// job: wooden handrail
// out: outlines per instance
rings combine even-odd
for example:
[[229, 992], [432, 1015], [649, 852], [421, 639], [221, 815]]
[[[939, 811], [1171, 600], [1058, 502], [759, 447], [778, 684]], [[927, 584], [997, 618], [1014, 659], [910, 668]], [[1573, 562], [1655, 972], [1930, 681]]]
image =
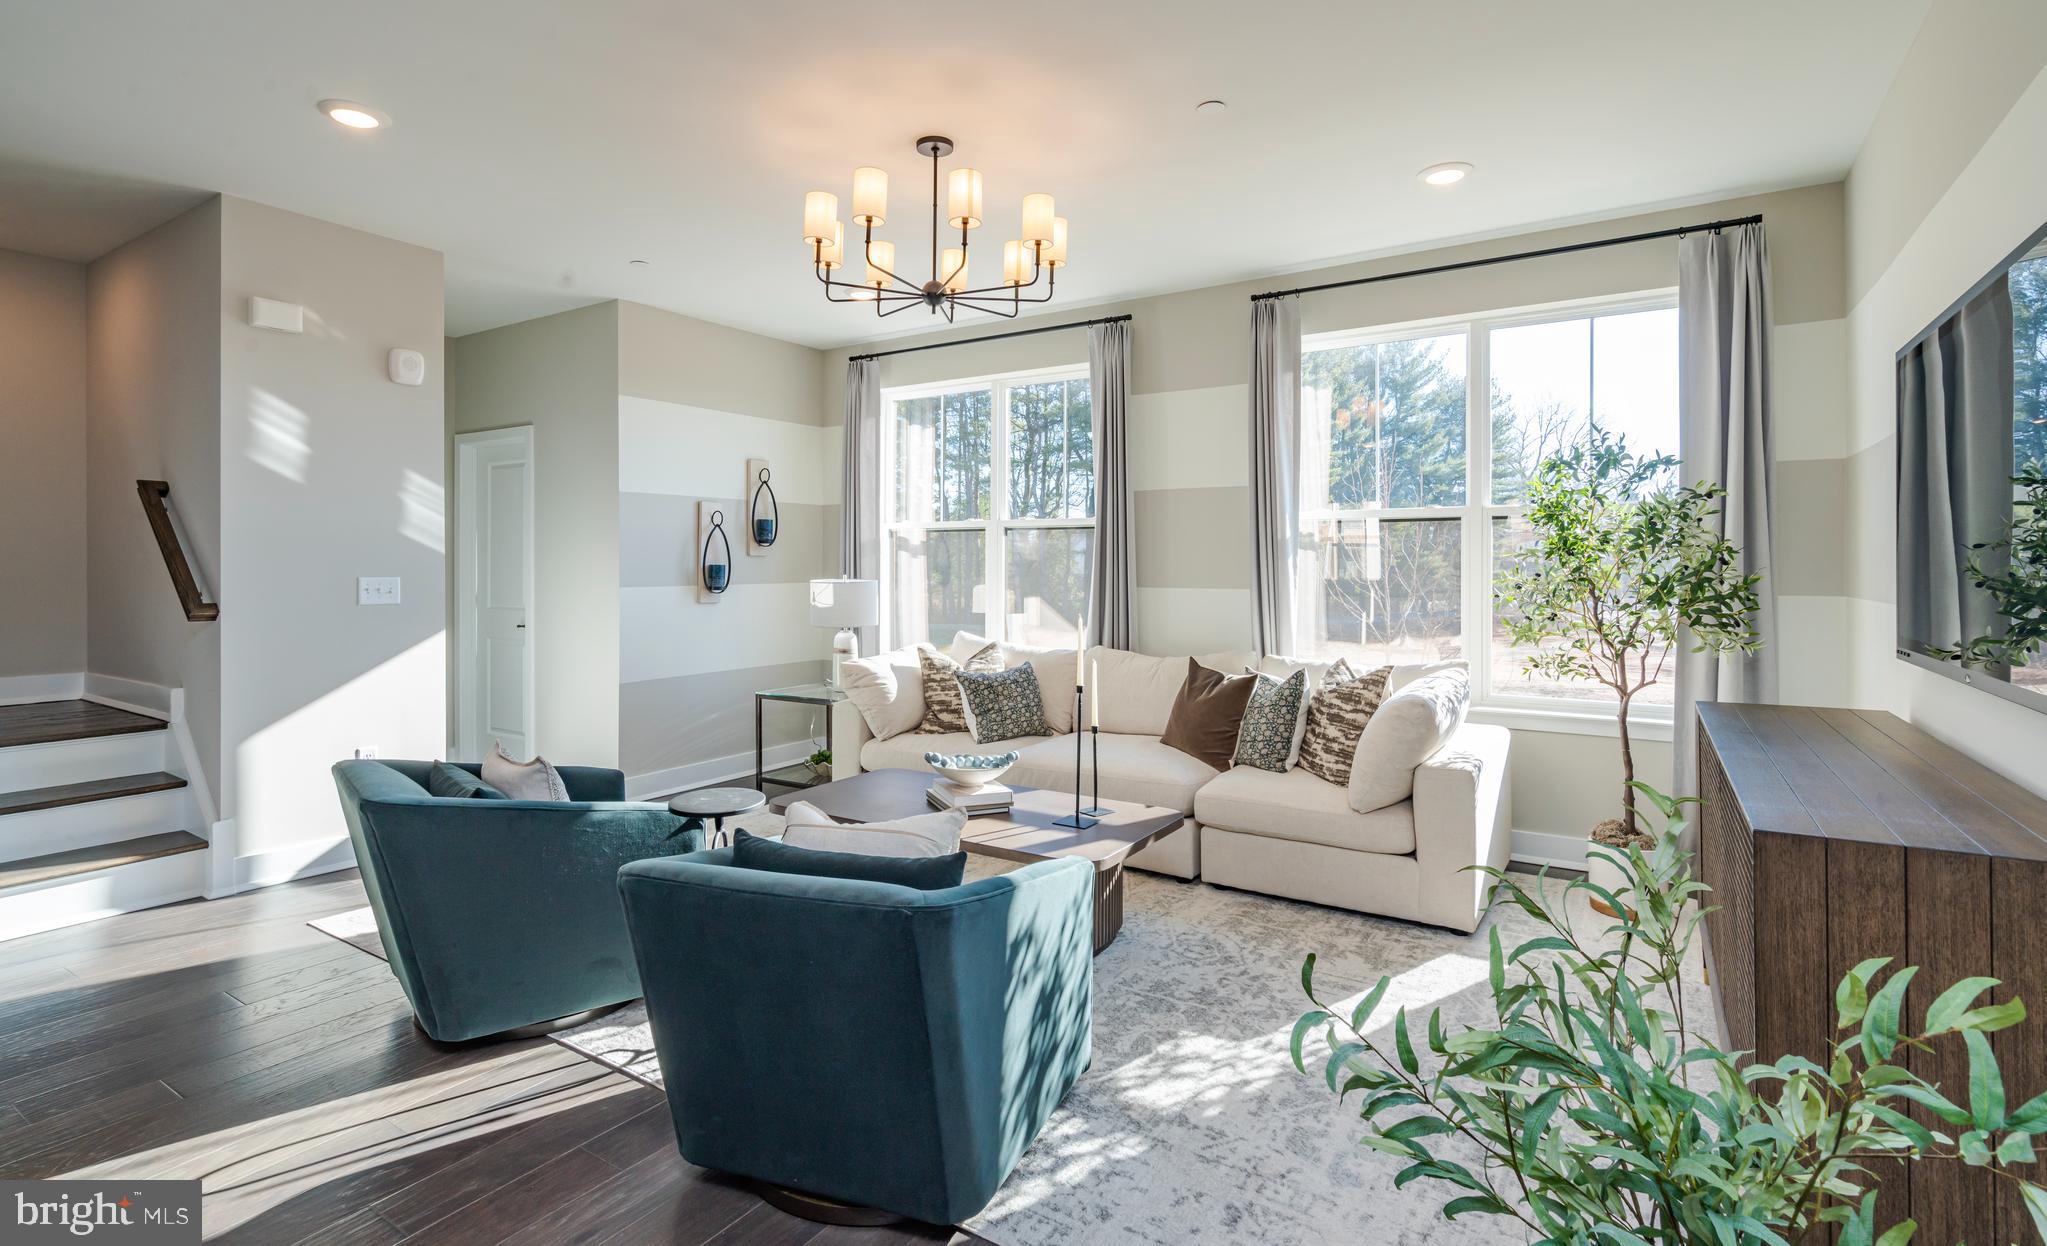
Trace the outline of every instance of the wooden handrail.
[[136, 483], [143, 507], [188, 621], [216, 621], [219, 616], [219, 605], [204, 598], [169, 513], [167, 503], [171, 488], [166, 481], [138, 479]]

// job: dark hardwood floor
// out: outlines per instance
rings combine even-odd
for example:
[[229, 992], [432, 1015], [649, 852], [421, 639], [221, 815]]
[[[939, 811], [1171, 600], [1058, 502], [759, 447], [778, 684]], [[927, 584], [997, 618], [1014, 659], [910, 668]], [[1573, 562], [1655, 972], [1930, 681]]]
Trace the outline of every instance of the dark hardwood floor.
[[137, 732], [166, 730], [167, 723], [163, 720], [81, 700], [62, 700], [14, 705], [0, 706], [0, 747], [63, 741]]
[[679, 1246], [899, 1246], [979, 1240], [932, 1227], [826, 1228], [774, 1210], [741, 1185], [681, 1160], [663, 1095], [542, 1038], [461, 1048], [437, 1045], [420, 1034], [384, 962], [307, 927], [306, 921], [366, 903], [352, 871], [212, 902], [183, 903], [0, 944], [0, 1177], [200, 1178], [204, 1182], [206, 1238], [237, 1243], [667, 1243]]

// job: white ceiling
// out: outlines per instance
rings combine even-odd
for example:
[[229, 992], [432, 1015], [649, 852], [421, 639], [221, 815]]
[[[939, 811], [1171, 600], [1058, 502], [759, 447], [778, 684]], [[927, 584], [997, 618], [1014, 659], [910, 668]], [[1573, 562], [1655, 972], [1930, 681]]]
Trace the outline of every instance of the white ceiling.
[[[822, 302], [799, 234], [803, 191], [830, 188], [850, 213], [850, 169], [871, 162], [892, 173], [890, 236], [905, 259], [925, 255], [929, 166], [910, 150], [915, 135], [944, 132], [985, 176], [989, 225], [977, 234], [976, 277], [993, 276], [1025, 191], [1052, 191], [1074, 234], [1058, 303], [1070, 306], [1269, 274], [1422, 243], [1729, 193], [1823, 182], [1846, 172], [1929, 0], [1716, 0], [1706, 5], [1630, 0], [1312, 0], [1254, 5], [1230, 0], [838, 3], [645, 0], [355, 0], [333, 3], [0, 0], [0, 247], [88, 259], [218, 190], [445, 251], [449, 332], [457, 335], [616, 296], [819, 346], [877, 337], [871, 314]], [[336, 95], [384, 109], [394, 124], [371, 135], [344, 133], [314, 110]], [[1443, 160], [1472, 161], [1478, 172], [1449, 193], [1421, 187], [1415, 172]], [[919, 309], [885, 322], [890, 332], [931, 326]], [[1196, 102], [1227, 99], [1225, 116], [1196, 116]]]

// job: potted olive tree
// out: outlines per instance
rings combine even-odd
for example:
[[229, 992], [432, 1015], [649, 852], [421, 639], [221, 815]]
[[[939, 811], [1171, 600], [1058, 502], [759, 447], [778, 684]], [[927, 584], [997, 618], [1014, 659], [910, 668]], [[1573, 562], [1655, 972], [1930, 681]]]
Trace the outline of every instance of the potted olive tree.
[[[1698, 651], [1753, 652], [1761, 643], [1753, 627], [1760, 577], [1739, 570], [1739, 550], [1710, 526], [1725, 490], [1713, 484], [1682, 485], [1676, 481], [1677, 458], [1633, 456], [1623, 440], [1594, 425], [1584, 443], [1542, 462], [1528, 481], [1526, 519], [1535, 539], [1525, 551], [1505, 561], [1494, 587], [1501, 615], [1515, 643], [1536, 648], [1523, 664], [1529, 673], [1555, 679], [1591, 679], [1617, 696], [1621, 763], [1620, 816], [1593, 827], [1594, 844], [1618, 850], [1647, 842], [1636, 808], [1629, 710], [1637, 697], [1670, 674], [1669, 664], [1683, 628]], [[1618, 884], [1610, 859], [1596, 852], [1588, 864], [1610, 891]]]

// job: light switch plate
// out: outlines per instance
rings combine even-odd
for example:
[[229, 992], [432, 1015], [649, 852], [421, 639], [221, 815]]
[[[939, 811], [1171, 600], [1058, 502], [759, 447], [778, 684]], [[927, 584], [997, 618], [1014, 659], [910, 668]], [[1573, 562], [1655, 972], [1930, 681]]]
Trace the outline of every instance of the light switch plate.
[[357, 583], [357, 605], [394, 605], [400, 602], [400, 577], [359, 577]]

